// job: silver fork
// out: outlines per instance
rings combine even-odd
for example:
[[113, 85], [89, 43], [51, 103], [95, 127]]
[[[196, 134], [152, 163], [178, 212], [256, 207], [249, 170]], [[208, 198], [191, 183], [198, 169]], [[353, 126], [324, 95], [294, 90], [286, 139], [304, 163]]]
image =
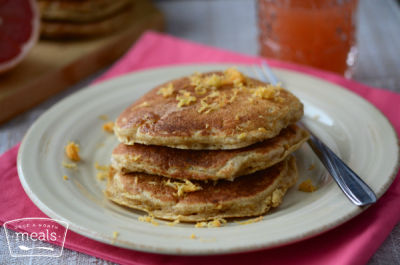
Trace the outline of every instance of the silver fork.
[[[350, 200], [353, 203], [358, 206], [363, 206], [375, 203], [377, 199], [375, 194], [367, 184], [352, 170], [328, 147], [308, 128], [303, 123], [299, 122], [300, 126], [306, 129], [310, 133], [310, 137], [308, 143], [314, 152], [341, 189]], [[253, 67], [263, 81], [269, 82], [274, 85], [278, 85], [279, 81], [273, 73], [271, 69], [265, 61], [263, 61], [261, 67]]]

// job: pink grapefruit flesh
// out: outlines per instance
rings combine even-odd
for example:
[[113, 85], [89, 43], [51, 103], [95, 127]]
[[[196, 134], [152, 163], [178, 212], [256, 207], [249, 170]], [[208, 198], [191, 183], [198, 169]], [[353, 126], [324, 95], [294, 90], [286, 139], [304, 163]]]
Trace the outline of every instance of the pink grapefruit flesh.
[[0, 0], [0, 73], [4, 72], [13, 68], [24, 58], [37, 41], [38, 37], [40, 17], [38, 11], [35, 0]]

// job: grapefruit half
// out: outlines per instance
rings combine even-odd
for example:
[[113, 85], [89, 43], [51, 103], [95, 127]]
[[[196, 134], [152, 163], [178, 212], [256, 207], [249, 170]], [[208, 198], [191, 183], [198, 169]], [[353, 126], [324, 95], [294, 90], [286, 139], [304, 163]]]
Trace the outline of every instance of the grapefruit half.
[[13, 68], [24, 58], [37, 41], [39, 33], [40, 16], [38, 10], [35, 0], [0, 0], [0, 73], [4, 72]]

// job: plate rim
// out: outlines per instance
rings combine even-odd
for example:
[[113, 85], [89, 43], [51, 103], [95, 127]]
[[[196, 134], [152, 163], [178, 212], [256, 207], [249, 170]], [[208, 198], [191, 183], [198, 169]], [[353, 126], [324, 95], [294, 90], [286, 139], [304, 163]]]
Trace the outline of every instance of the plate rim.
[[[206, 67], [225, 68], [234, 65], [239, 67], [243, 66], [248, 68], [249, 64], [215, 64], [206, 63], [202, 64], [181, 64], [168, 66], [149, 68], [122, 75], [114, 78], [109, 79], [103, 82], [90, 85], [62, 99], [47, 110], [33, 123], [25, 135], [21, 143], [17, 158], [17, 165], [19, 178], [25, 192], [38, 208], [51, 218], [61, 218], [63, 221], [65, 218], [48, 208], [45, 203], [40, 200], [29, 188], [29, 186], [25, 179], [22, 167], [22, 158], [28, 136], [32, 134], [38, 124], [54, 111], [58, 107], [67, 101], [71, 101], [73, 97], [77, 97], [80, 93], [93, 90], [99, 87], [107, 86], [117, 81], [122, 82], [127, 79], [125, 82], [130, 79], [132, 75], [148, 74], [149, 72], [160, 71], [164, 71], [171, 68], [180, 69], [187, 67]], [[335, 228], [353, 218], [368, 208], [368, 206], [363, 208], [356, 208], [349, 214], [341, 219], [333, 225], [329, 224], [324, 225], [330, 227], [323, 229], [313, 230], [306, 234], [295, 236], [283, 242], [273, 245], [269, 244], [256, 246], [250, 245], [243, 247], [231, 247], [222, 251], [220, 249], [215, 253], [209, 251], [179, 252], [170, 249], [161, 249], [147, 248], [143, 246], [133, 245], [131, 241], [128, 247], [124, 242], [115, 241], [114, 246], [142, 251], [146, 252], [162, 254], [187, 255], [208, 255], [221, 254], [238, 253], [254, 251], [262, 249], [278, 247], [295, 243], [319, 235]], [[324, 82], [329, 83], [352, 95], [358, 98], [371, 107], [390, 125], [391, 131], [394, 135], [397, 143], [397, 165], [394, 166], [393, 170], [388, 179], [387, 185], [384, 185], [380, 190], [376, 192], [379, 199], [384, 194], [393, 182], [395, 178], [400, 165], [400, 158], [399, 141], [396, 130], [385, 115], [376, 107], [367, 100], [348, 89], [336, 83], [328, 81], [322, 78], [305, 73], [283, 68], [276, 67], [280, 71], [289, 72], [309, 77], [320, 80]], [[111, 237], [94, 235], [97, 233], [70, 222], [70, 229], [82, 235], [110, 245]]]

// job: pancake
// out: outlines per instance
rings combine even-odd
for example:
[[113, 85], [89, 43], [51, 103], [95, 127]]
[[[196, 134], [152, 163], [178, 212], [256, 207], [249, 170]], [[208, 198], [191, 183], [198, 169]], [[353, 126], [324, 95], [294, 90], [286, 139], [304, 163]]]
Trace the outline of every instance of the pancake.
[[160, 145], [183, 149], [238, 149], [274, 137], [284, 128], [300, 119], [303, 114], [303, 105], [293, 94], [282, 88], [273, 86], [245, 76], [231, 68], [224, 72], [212, 72], [185, 77], [170, 81], [153, 89], [123, 111], [116, 121], [115, 128], [115, 133], [120, 142], [129, 145], [136, 143], [151, 145]]
[[232, 150], [189, 150], [158, 146], [137, 144], [130, 146], [122, 144], [118, 145], [114, 150], [112, 156], [112, 166], [118, 170], [125, 172], [141, 172], [173, 178], [180, 179], [209, 180], [225, 179], [232, 180], [238, 176], [245, 175], [267, 168], [285, 159], [288, 155], [298, 149], [308, 138], [308, 132], [295, 125], [291, 125], [287, 128], [283, 129], [279, 135], [273, 138], [244, 148]]
[[111, 33], [115, 32], [122, 29], [126, 25], [130, 23], [134, 19], [134, 8], [132, 5], [128, 5], [122, 10], [114, 15], [101, 20], [99, 20], [83, 23], [79, 23], [64, 21], [57, 21], [41, 20], [41, 36], [45, 38], [85, 38], [94, 37]]
[[105, 195], [112, 201], [118, 204], [143, 211], [162, 219], [186, 221], [190, 222], [205, 221], [220, 218], [243, 217], [258, 216], [267, 212], [272, 208], [279, 206], [288, 188], [294, 185], [297, 179], [297, 170], [294, 157], [291, 156], [283, 161], [267, 169], [245, 176], [239, 177], [232, 181], [221, 180], [215, 183], [209, 182], [193, 182], [193, 186], [202, 188], [193, 190], [180, 195], [164, 177], [142, 173], [124, 173], [117, 171], [109, 177]]
[[81, 23], [82, 22], [90, 22], [102, 20], [122, 10], [132, 3], [132, 0], [37, 0], [42, 20], [51, 21], [61, 21]]

